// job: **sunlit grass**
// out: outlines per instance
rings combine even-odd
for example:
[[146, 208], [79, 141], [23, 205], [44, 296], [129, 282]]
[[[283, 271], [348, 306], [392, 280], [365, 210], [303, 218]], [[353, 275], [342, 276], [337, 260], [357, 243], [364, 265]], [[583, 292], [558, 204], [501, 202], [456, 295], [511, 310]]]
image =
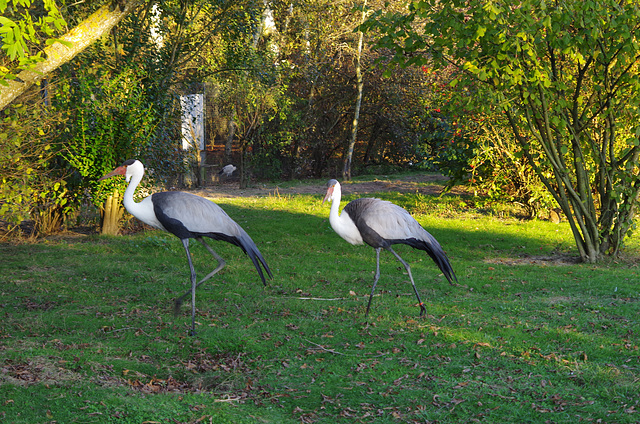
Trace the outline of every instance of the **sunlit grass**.
[[[285, 423], [314, 422], [567, 422], [591, 421], [637, 423], [639, 350], [637, 242], [631, 238], [621, 260], [592, 265], [549, 261], [548, 257], [576, 255], [568, 225], [523, 220], [505, 204], [498, 207], [465, 197], [383, 193], [375, 194], [404, 206], [440, 241], [450, 258], [460, 283], [451, 287], [425, 254], [400, 245], [397, 250], [410, 264], [429, 316], [422, 319], [405, 272], [390, 254], [381, 255], [381, 274], [368, 326], [363, 319], [375, 267], [375, 253], [369, 246], [350, 246], [331, 230], [321, 183], [317, 194], [214, 199], [253, 237], [275, 274], [265, 289], [249, 260], [237, 247], [218, 242], [213, 246], [229, 263], [221, 273], [197, 291], [197, 337], [188, 337], [189, 305], [175, 318], [171, 301], [188, 289], [188, 271], [181, 243], [171, 235], [153, 230], [122, 237], [58, 237], [32, 244], [1, 244], [0, 272], [3, 318], [0, 324], [0, 416], [8, 422], [203, 422], [226, 423], [259, 422]], [[193, 261], [200, 275], [214, 266], [206, 251], [193, 243]]]

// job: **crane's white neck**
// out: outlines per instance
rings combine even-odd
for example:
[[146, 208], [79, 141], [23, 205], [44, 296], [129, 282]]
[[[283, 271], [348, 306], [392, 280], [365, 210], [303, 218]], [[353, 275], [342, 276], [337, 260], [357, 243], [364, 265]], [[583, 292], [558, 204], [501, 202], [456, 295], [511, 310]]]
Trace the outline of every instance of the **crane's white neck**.
[[153, 227], [167, 231], [159, 221], [155, 214], [154, 208], [151, 196], [145, 198], [139, 202], [135, 202], [134, 197], [135, 190], [141, 181], [144, 175], [144, 165], [138, 160], [127, 166], [125, 174], [126, 179], [129, 183], [125, 191], [123, 198], [123, 205], [129, 213], [141, 221]]
[[128, 212], [139, 218], [136, 213], [136, 208], [137, 204], [134, 199], [134, 194], [137, 187], [141, 181], [144, 175], [144, 167], [141, 162], [136, 160], [133, 164], [127, 166], [125, 176], [126, 180], [129, 184], [126, 189], [123, 198], [123, 203]]
[[330, 224], [334, 231], [345, 240], [351, 244], [358, 245], [363, 244], [363, 240], [355, 224], [349, 215], [344, 212], [340, 214], [339, 209], [341, 198], [341, 185], [336, 181], [330, 199], [332, 201], [329, 218]]
[[330, 198], [331, 202], [331, 205], [329, 219], [331, 225], [333, 229], [337, 232], [336, 225], [339, 225], [340, 216], [339, 207], [341, 200], [341, 186], [337, 181], [333, 187], [333, 191]]

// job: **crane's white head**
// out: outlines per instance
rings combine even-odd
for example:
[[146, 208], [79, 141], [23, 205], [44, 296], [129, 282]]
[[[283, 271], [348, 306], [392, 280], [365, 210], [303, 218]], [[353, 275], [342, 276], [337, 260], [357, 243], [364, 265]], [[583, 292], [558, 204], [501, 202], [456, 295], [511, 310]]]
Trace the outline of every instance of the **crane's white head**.
[[124, 175], [128, 183], [132, 176], [137, 174], [144, 175], [144, 167], [142, 163], [137, 160], [129, 159], [120, 166], [115, 169], [101, 178], [100, 177], [99, 181], [118, 175]]
[[328, 181], [327, 186], [327, 191], [322, 203], [324, 204], [324, 202], [333, 200], [334, 192], [336, 190], [339, 194], [340, 192], [340, 185], [338, 181], [334, 179], [332, 179]]

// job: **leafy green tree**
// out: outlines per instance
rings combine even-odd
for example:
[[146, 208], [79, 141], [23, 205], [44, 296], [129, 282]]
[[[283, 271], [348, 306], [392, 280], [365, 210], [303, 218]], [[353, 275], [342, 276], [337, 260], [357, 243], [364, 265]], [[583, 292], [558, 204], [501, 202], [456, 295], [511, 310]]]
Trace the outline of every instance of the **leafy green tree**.
[[417, 157], [415, 162], [418, 167], [438, 171], [450, 177], [447, 188], [462, 184], [493, 199], [507, 201], [520, 205], [527, 217], [535, 218], [543, 211], [548, 213], [558, 205], [529, 164], [523, 151], [514, 139], [507, 121], [501, 118], [504, 114], [497, 108], [485, 107], [483, 111], [469, 106], [467, 99], [477, 92], [475, 85], [461, 84], [451, 85], [461, 71], [458, 66], [450, 65], [436, 71], [426, 65], [421, 67], [428, 89], [423, 91], [424, 110], [415, 120], [420, 127], [418, 149], [422, 151], [422, 161]]
[[[525, 154], [515, 141], [506, 121], [498, 119], [494, 119], [495, 115], [481, 116], [476, 117], [478, 130], [467, 137], [477, 140], [470, 155], [468, 156], [467, 169], [468, 186], [492, 199], [511, 202], [520, 206], [528, 218], [535, 218], [542, 215], [551, 216], [555, 213], [558, 206], [551, 194], [542, 183], [531, 166]], [[531, 149], [536, 148], [535, 144], [530, 146]], [[530, 153], [538, 155], [541, 152]]]
[[[412, 78], [414, 72], [399, 72], [393, 80], [382, 79], [379, 70], [372, 66], [374, 56], [369, 48], [370, 40], [363, 34], [362, 49], [359, 53], [360, 33], [356, 30], [362, 19], [362, 2], [344, 1], [319, 1], [295, 3], [275, 2], [274, 7], [277, 29], [278, 65], [277, 78], [279, 89], [277, 112], [264, 121], [259, 140], [266, 142], [261, 152], [269, 152], [271, 161], [280, 165], [284, 177], [298, 177], [332, 175], [342, 175], [345, 163], [352, 162], [346, 167], [354, 174], [381, 167], [388, 170], [410, 161], [414, 139], [413, 134], [409, 135], [407, 111], [418, 104], [420, 81]], [[360, 91], [362, 97], [356, 126], [354, 120]]]
[[455, 0], [446, 2], [438, 0], [414, 1], [404, 13], [378, 13], [367, 24], [367, 28], [381, 30], [378, 46], [392, 51], [391, 65], [409, 66], [430, 63], [437, 67], [453, 63], [466, 71], [454, 83], [477, 87], [471, 98], [477, 102], [499, 107], [529, 163], [561, 208], [570, 223], [580, 256], [586, 262], [595, 262], [607, 254], [617, 254], [625, 238], [633, 228], [640, 187], [640, 173], [637, 165], [640, 154], [638, 110], [640, 106], [639, 40], [640, 6], [636, 0], [570, 0], [550, 2], [542, 0], [498, 1]]
[[44, 12], [39, 13], [38, 8], [29, 8], [33, 3], [29, 0], [13, 1], [13, 7], [9, 7], [7, 1], [0, 1], [0, 13], [11, 8], [13, 20], [6, 17], [0, 17], [0, 31], [4, 55], [0, 57], [0, 88], [0, 110], [63, 64], [70, 60], [108, 32], [128, 14], [138, 6], [140, 0], [128, 0], [123, 2], [121, 6], [104, 5], [84, 19], [75, 27], [58, 38], [52, 37], [63, 29], [65, 22], [52, 0], [44, 0]]
[[41, 46], [47, 44], [52, 44], [56, 41], [54, 36], [62, 31], [66, 24], [54, 0], [45, 0], [41, 2], [26, 0], [15, 0], [11, 2], [3, 0], [0, 3], [0, 35], [0, 46], [4, 53], [4, 65], [0, 69], [0, 84], [7, 86], [7, 80], [15, 80], [17, 72], [27, 69], [31, 69], [35, 64], [43, 61]]
[[[81, 74], [75, 83], [60, 87], [56, 91], [53, 103], [68, 114], [68, 124], [58, 139], [60, 143], [59, 156], [77, 176], [73, 184], [76, 190], [81, 192], [87, 189], [91, 196], [91, 200], [97, 207], [103, 203], [108, 193], [102, 191], [103, 185], [96, 181], [125, 158], [144, 157], [152, 142], [158, 121], [158, 112], [153, 103], [149, 102], [139, 76], [135, 70], [125, 69], [116, 75], [106, 78], [102, 78], [89, 72], [78, 70]], [[73, 107], [79, 103], [83, 104], [82, 108]]]

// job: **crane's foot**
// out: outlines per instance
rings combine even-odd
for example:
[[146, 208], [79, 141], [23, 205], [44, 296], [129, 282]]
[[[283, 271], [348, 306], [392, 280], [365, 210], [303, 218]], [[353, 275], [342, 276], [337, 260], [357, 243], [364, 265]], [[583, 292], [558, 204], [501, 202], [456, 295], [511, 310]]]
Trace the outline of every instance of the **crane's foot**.
[[421, 318], [426, 316], [426, 309], [422, 302], [419, 303], [420, 309], [420, 315], [419, 315]]
[[189, 332], [189, 336], [194, 337], [192, 336], [196, 336], [197, 333], [196, 332], [194, 329], [191, 329]]

